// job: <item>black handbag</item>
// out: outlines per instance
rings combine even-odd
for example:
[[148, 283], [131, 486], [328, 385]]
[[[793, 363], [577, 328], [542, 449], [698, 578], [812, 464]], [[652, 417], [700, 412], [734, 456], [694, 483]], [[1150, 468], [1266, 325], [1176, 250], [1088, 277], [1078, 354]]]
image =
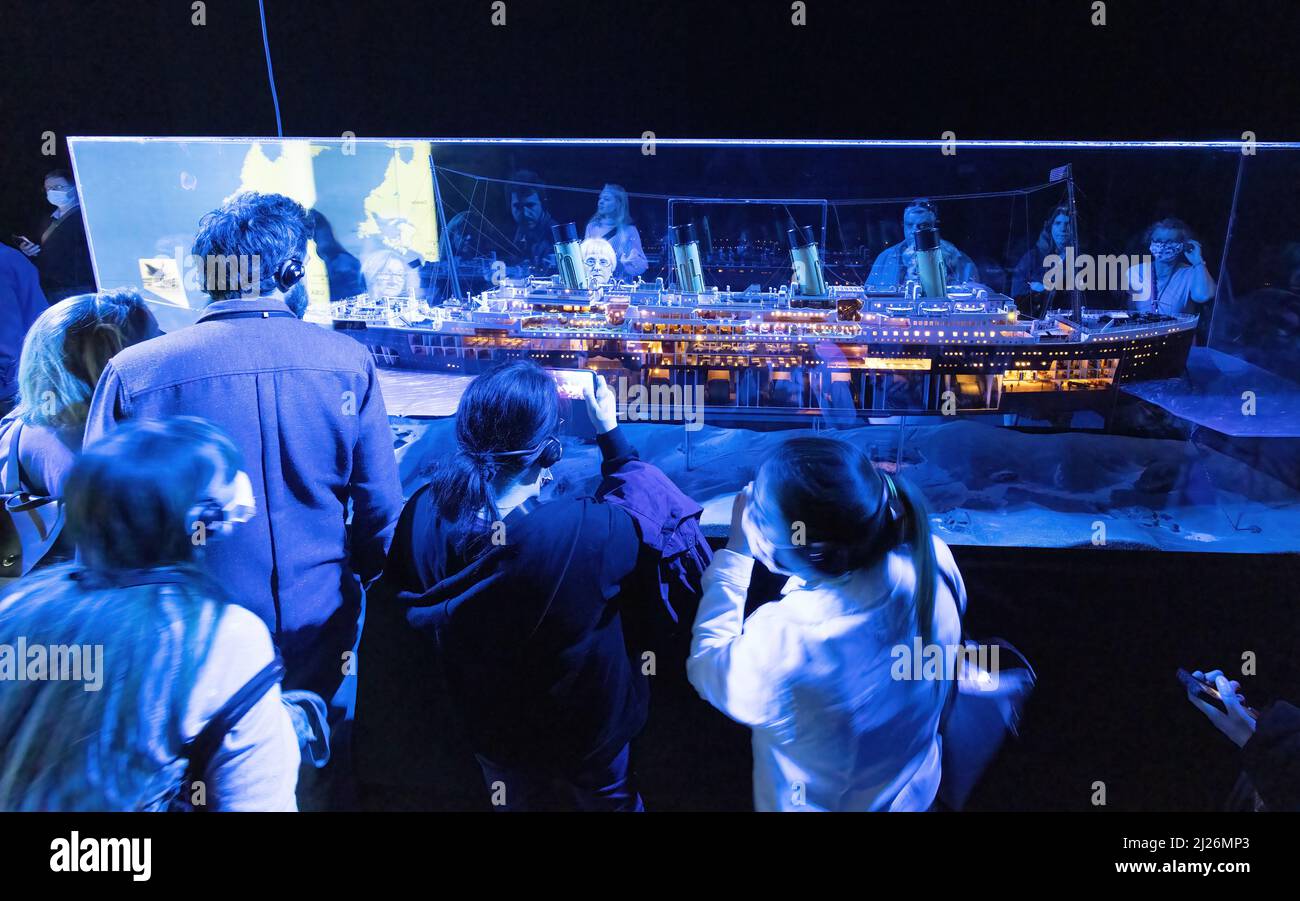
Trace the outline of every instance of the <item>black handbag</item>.
[[65, 520], [65, 506], [61, 498], [37, 494], [27, 490], [21, 477], [19, 446], [23, 423], [16, 417], [7, 420], [8, 427], [0, 441], [0, 459], [4, 459], [0, 501], [4, 502], [0, 510], [0, 585], [26, 575], [51, 551], [61, 535]]
[[[942, 743], [942, 772], [937, 801], [941, 807], [956, 811], [963, 809], [972, 791], [1009, 736], [1018, 736], [1021, 714], [1037, 680], [1035, 671], [1025, 656], [1009, 642], [996, 637], [977, 642], [966, 635], [964, 624], [965, 610], [959, 606], [958, 612], [961, 623], [961, 644], [969, 653], [956, 656], [957, 668], [951, 675], [939, 730]], [[976, 649], [997, 648], [998, 665], [995, 679], [973, 662], [983, 659]], [[944, 577], [955, 600], [959, 595], [946, 572]], [[1010, 656], [1013, 665], [1010, 669], [1001, 663], [1003, 655]]]

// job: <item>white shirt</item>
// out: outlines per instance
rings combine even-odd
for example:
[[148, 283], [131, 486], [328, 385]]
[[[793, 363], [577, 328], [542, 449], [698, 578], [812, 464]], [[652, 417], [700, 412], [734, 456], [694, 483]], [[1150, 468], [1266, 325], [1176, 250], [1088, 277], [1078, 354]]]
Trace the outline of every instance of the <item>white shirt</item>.
[[1200, 303], [1191, 298], [1191, 290], [1197, 267], [1189, 265], [1178, 267], [1167, 277], [1156, 282], [1151, 262], [1143, 262], [1129, 269], [1130, 307], [1135, 312], [1156, 312], [1174, 317], [1183, 313], [1189, 300]]
[[[758, 811], [843, 810], [926, 810], [934, 801], [941, 773], [941, 746], [937, 731], [948, 683], [941, 679], [902, 680], [891, 677], [892, 649], [912, 642], [915, 627], [896, 622], [897, 613], [911, 600], [916, 573], [906, 552], [892, 552], [878, 566], [813, 586], [794, 576], [786, 583], [781, 600], [763, 605], [744, 621], [745, 600], [754, 560], [723, 548], [704, 575], [704, 593], [695, 623], [687, 676], [705, 700], [753, 730], [754, 802]], [[955, 646], [961, 635], [956, 603], [965, 604], [964, 586], [947, 545], [934, 538], [939, 571], [948, 572], [961, 597], [954, 598], [937, 572], [934, 644]]]
[[[281, 701], [281, 690], [277, 683], [228, 732], [205, 773], [206, 809], [216, 811], [297, 811], [296, 788], [301, 757], [297, 738], [289, 715]], [[269, 630], [258, 616], [241, 607], [229, 605], [223, 607], [210, 652], [199, 672], [184, 721], [186, 736], [195, 736], [209, 720], [241, 687], [275, 658]]]

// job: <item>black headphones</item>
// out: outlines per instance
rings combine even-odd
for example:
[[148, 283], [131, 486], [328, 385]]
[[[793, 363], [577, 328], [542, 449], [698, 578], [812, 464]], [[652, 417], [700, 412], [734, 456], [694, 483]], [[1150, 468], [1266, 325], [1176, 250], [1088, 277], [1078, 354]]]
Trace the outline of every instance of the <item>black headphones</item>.
[[549, 468], [559, 462], [563, 455], [563, 445], [557, 436], [552, 435], [543, 440], [541, 444], [535, 447], [517, 451], [507, 451], [465, 454], [472, 460], [482, 465], [498, 461], [502, 458], [513, 457], [525, 457], [523, 468], [536, 464], [544, 468]]
[[534, 461], [544, 468], [552, 467], [560, 461], [563, 455], [563, 445], [556, 436], [550, 436], [542, 442]]
[[543, 440], [541, 444], [533, 448], [520, 451], [498, 453], [494, 456], [521, 456], [526, 458], [525, 466], [536, 464], [544, 468], [549, 468], [559, 462], [563, 455], [563, 446], [558, 437], [552, 435]]
[[277, 268], [273, 276], [276, 286], [283, 292], [287, 292], [305, 277], [305, 268], [301, 260], [292, 257], [283, 261]]

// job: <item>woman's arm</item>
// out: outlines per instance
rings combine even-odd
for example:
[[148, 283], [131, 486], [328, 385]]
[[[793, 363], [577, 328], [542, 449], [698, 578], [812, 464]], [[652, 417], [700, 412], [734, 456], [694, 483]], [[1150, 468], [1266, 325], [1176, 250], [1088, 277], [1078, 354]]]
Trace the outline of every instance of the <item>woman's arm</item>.
[[740, 723], [752, 726], [767, 725], [779, 717], [779, 675], [774, 670], [780, 648], [760, 629], [745, 631], [744, 610], [754, 561], [749, 552], [740, 523], [746, 498], [741, 491], [733, 504], [732, 531], [728, 546], [715, 555], [703, 578], [704, 592], [697, 612], [687, 670], [689, 680], [704, 700]]
[[608, 477], [617, 472], [630, 462], [639, 460], [638, 452], [618, 426], [617, 400], [613, 391], [598, 373], [595, 379], [595, 391], [585, 388], [583, 394], [587, 412], [596, 434], [598, 447], [602, 457], [601, 468], [603, 476]]
[[1011, 293], [1013, 297], [1023, 296], [1031, 291], [1039, 291], [1044, 290], [1042, 283], [1043, 271], [1036, 257], [1035, 249], [1031, 249], [1020, 258], [1013, 272]]
[[638, 229], [631, 224], [625, 226], [627, 237], [627, 250], [620, 258], [619, 262], [623, 269], [625, 275], [630, 278], [634, 278], [644, 273], [648, 268], [648, 261], [644, 253]]
[[1196, 241], [1188, 241], [1189, 246], [1184, 255], [1193, 268], [1192, 279], [1189, 296], [1194, 302], [1203, 303], [1208, 301], [1214, 297], [1216, 289], [1216, 284], [1208, 269], [1203, 257], [1200, 243]]

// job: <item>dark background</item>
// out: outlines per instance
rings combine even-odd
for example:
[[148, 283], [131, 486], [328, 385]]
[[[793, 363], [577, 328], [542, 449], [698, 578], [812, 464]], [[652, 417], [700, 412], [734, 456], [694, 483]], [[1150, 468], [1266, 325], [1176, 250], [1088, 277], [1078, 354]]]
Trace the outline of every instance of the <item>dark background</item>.
[[[940, 138], [1108, 139], [1238, 139], [1248, 129], [1261, 140], [1300, 139], [1300, 88], [1293, 71], [1300, 4], [1284, 0], [1107, 3], [1107, 26], [1092, 26], [1089, 0], [933, 0], [907, 3], [807, 1], [808, 26], [793, 28], [786, 0], [613, 2], [507, 0], [507, 27], [492, 27], [488, 0], [423, 2], [267, 1], [267, 21], [286, 136], [638, 136], [650, 129], [660, 137]], [[1172, 671], [1237, 663], [1244, 649], [1259, 653], [1260, 673], [1251, 697], [1298, 696], [1295, 556], [1195, 555], [1118, 551], [957, 548], [972, 600], [972, 632], [1004, 635], [1030, 654], [1043, 677], [1022, 744], [1007, 750], [975, 799], [985, 809], [1090, 809], [1091, 782], [1107, 781], [1111, 808], [1207, 810], [1217, 805], [1233, 781], [1233, 749], [1183, 699]], [[66, 135], [275, 135], [256, 0], [207, 0], [205, 26], [192, 26], [189, 0], [10, 2], [3, 10], [6, 84], [0, 102], [0, 222], [5, 233], [28, 229], [44, 210], [41, 176], [66, 161]], [[747, 799], [746, 735], [712, 714], [700, 731], [678, 737], [646, 760], [647, 800], [658, 808], [735, 808]], [[59, 137], [56, 158], [40, 153], [46, 130]]]
[[[1300, 87], [1293, 70], [1300, 6], [1292, 1], [1110, 0], [1105, 27], [1091, 25], [1091, 0], [931, 0], [903, 3], [807, 0], [807, 26], [793, 27], [789, 0], [508, 0], [506, 27], [493, 27], [488, 0], [266, 0], [266, 18], [286, 136], [588, 136], [733, 137], [938, 138], [946, 130], [970, 138], [1122, 138], [1237, 139], [1249, 129], [1261, 140], [1300, 139]], [[0, 111], [5, 137], [0, 152], [0, 224], [25, 227], [44, 211], [41, 177], [55, 162], [65, 164], [67, 134], [272, 136], [276, 132], [256, 0], [206, 0], [206, 25], [193, 26], [190, 0], [7, 0], [3, 12], [6, 81]], [[41, 156], [42, 134], [50, 130], [60, 139], [57, 160]]]

